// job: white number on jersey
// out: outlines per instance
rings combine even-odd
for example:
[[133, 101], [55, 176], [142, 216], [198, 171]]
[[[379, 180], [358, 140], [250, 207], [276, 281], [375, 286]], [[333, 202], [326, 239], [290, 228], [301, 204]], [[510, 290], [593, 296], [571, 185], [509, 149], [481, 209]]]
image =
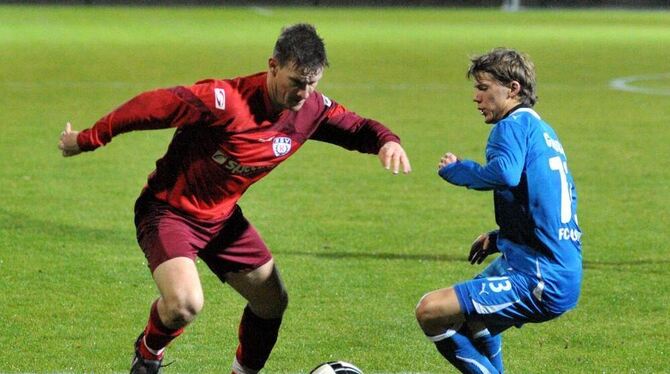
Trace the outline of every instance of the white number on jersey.
[[571, 205], [571, 199], [569, 187], [567, 181], [567, 174], [568, 172], [567, 163], [562, 161], [560, 157], [556, 156], [549, 159], [549, 166], [551, 170], [558, 171], [560, 175], [561, 187], [561, 222], [566, 223], [570, 222], [572, 216]]

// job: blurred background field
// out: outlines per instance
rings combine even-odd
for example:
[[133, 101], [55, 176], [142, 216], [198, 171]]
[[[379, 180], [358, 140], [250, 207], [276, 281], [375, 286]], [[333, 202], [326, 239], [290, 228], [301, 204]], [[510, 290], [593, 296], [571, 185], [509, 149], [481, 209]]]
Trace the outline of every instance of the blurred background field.
[[[436, 164], [446, 150], [481, 162], [488, 129], [472, 102], [472, 83], [464, 79], [469, 57], [503, 45], [528, 52], [537, 65], [540, 101], [535, 109], [557, 130], [568, 157], [580, 199], [579, 216], [584, 235], [584, 285], [579, 307], [554, 322], [508, 331], [505, 335], [505, 360], [509, 373], [666, 373], [670, 354], [670, 283], [668, 276], [670, 97], [670, 12], [662, 11], [600, 10], [526, 10], [513, 13], [492, 9], [416, 8], [100, 7], [0, 6], [0, 273], [0, 373], [86, 373], [127, 372], [135, 336], [143, 326], [156, 291], [134, 237], [132, 205], [158, 157], [162, 156], [173, 131], [138, 132], [120, 136], [103, 149], [71, 159], [62, 158], [55, 145], [66, 120], [83, 129], [135, 94], [152, 88], [188, 84], [207, 77], [232, 77], [264, 70], [280, 27], [297, 22], [314, 23], [325, 40], [331, 64], [318, 89], [358, 113], [382, 121], [401, 136], [414, 170], [410, 176], [392, 176], [379, 167], [377, 159], [313, 141], [248, 192], [240, 204], [272, 249], [289, 290], [290, 302], [279, 341], [267, 366], [267, 373], [305, 373], [319, 362], [335, 359], [353, 361], [367, 373], [441, 373], [450, 370], [414, 322], [413, 308], [423, 293], [473, 276], [480, 268], [466, 263], [468, 245], [478, 233], [494, 228], [491, 194], [450, 187], [436, 176]], [[206, 297], [204, 313], [167, 352], [168, 373], [226, 373], [232, 360], [243, 301], [199, 264]], [[622, 86], [641, 88], [627, 91], [611, 87], [614, 80], [628, 78]]]

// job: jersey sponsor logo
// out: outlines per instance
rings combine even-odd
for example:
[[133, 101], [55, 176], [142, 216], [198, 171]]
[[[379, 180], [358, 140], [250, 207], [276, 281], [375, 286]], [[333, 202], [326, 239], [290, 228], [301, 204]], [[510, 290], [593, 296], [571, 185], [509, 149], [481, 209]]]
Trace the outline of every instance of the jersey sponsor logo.
[[225, 163], [228, 159], [228, 156], [223, 153], [219, 150], [217, 150], [217, 151], [213, 156], [212, 154], [212, 159], [216, 162], [221, 165]]
[[216, 108], [221, 110], [225, 110], [225, 90], [220, 88], [215, 88], [214, 91], [215, 100], [215, 104]]
[[577, 242], [580, 241], [582, 234], [579, 230], [572, 228], [563, 227], [558, 229], [558, 239], [561, 240], [569, 240]]
[[324, 104], [326, 107], [330, 107], [332, 104], [332, 102], [327, 96], [323, 95], [322, 96]]
[[226, 154], [220, 150], [217, 150], [211, 157], [216, 163], [222, 166], [225, 170], [231, 174], [237, 175], [241, 175], [247, 177], [253, 177], [258, 175], [269, 171], [275, 167], [273, 166], [250, 166], [244, 165], [230, 155]]
[[287, 137], [275, 137], [272, 142], [273, 151], [276, 157], [284, 156], [290, 152], [292, 143], [291, 138]]

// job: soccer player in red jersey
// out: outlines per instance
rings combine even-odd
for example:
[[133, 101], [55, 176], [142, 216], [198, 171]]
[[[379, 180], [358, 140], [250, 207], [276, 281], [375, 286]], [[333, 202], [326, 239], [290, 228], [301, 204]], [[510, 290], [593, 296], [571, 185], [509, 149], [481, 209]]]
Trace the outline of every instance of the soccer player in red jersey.
[[147, 325], [136, 341], [131, 373], [160, 373], [164, 350], [202, 310], [204, 301], [203, 293], [195, 263], [199, 256], [221, 280], [227, 283], [248, 301], [239, 324], [239, 343], [231, 371], [238, 374], [256, 373], [262, 369], [276, 341], [282, 318], [288, 302], [287, 293], [271, 254], [256, 230], [244, 216], [237, 202], [246, 190], [294, 153], [310, 138], [361, 152], [377, 154], [383, 166], [394, 173], [411, 171], [410, 162], [396, 135], [379, 122], [359, 116], [315, 90], [328, 64], [324, 44], [312, 25], [298, 24], [283, 29], [277, 41], [266, 72], [230, 79], [201, 81], [191, 86], [182, 86], [145, 92], [133, 98], [102, 118], [90, 128], [75, 132], [69, 123], [61, 134], [58, 147], [66, 157], [93, 150], [110, 142], [114, 136], [136, 130], [177, 128], [165, 156], [158, 161], [135, 205], [135, 220], [138, 242], [146, 257], [160, 296], [151, 306]]

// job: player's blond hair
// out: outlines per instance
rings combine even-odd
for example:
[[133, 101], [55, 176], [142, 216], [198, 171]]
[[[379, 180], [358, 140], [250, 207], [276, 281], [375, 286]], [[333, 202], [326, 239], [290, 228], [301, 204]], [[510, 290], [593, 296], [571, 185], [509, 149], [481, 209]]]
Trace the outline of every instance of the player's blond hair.
[[466, 76], [470, 79], [475, 79], [484, 73], [488, 73], [501, 84], [507, 86], [513, 81], [517, 81], [521, 87], [519, 95], [522, 104], [533, 107], [538, 99], [536, 92], [536, 82], [535, 67], [529, 56], [513, 49], [503, 48], [496, 48], [485, 54], [471, 58], [471, 64]]

